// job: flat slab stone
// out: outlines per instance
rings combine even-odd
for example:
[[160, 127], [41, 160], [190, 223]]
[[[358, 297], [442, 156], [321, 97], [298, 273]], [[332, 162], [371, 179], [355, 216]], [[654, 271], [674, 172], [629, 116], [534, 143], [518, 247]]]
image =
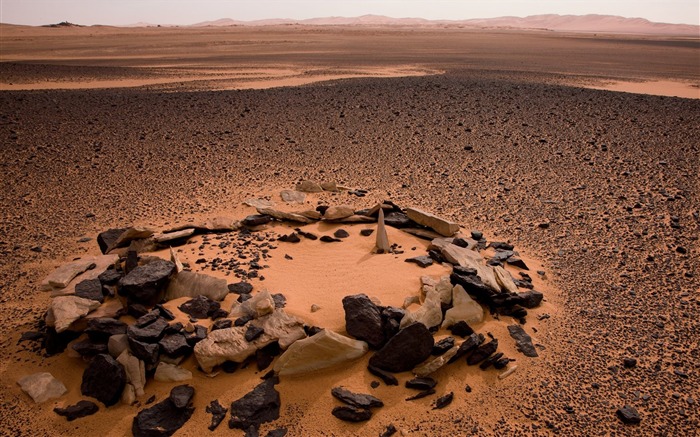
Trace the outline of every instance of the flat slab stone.
[[356, 360], [368, 352], [368, 346], [366, 342], [350, 338], [326, 329], [325, 329], [315, 335], [295, 342], [276, 360], [273, 370], [280, 376], [305, 374]]
[[229, 291], [227, 282], [224, 278], [219, 278], [201, 273], [186, 271], [182, 271], [171, 277], [166, 290], [164, 299], [167, 301], [183, 297], [190, 297], [205, 296], [216, 301], [220, 301], [226, 297]]
[[195, 228], [188, 228], [173, 232], [157, 234], [152, 238], [158, 243], [163, 243], [184, 238], [191, 236], [195, 233]]
[[280, 211], [272, 208], [257, 208], [257, 212], [260, 214], [265, 214], [273, 217], [278, 220], [295, 222], [308, 224], [309, 223], [313, 223], [315, 220], [309, 218], [297, 213]]
[[113, 265], [118, 259], [118, 255], [114, 254], [110, 254], [106, 255], [102, 255], [89, 257], [85, 257], [84, 261], [94, 264], [94, 268], [88, 269], [78, 274], [64, 287], [59, 287], [51, 285], [48, 280], [51, 275], [44, 280], [40, 285], [40, 289], [44, 291], [50, 291], [52, 297], [71, 295], [75, 294], [75, 288], [77, 284], [85, 280], [90, 280], [97, 279], [99, 275], [105, 272], [109, 266]]
[[67, 390], [63, 383], [62, 383], [47, 372], [42, 372], [26, 376], [18, 380], [18, 384], [24, 392], [28, 394], [35, 403], [42, 403], [46, 401], [60, 397], [67, 392]]
[[302, 192], [293, 190], [283, 190], [280, 192], [280, 196], [284, 202], [291, 203], [303, 203], [306, 198], [306, 194]]
[[442, 235], [448, 237], [456, 234], [459, 230], [459, 224], [444, 219], [416, 208], [407, 208], [406, 213], [410, 219], [419, 224], [430, 228]]
[[243, 204], [254, 208], [271, 208], [275, 206], [275, 202], [268, 200], [260, 198], [249, 198], [244, 201]]
[[510, 335], [516, 342], [516, 347], [518, 351], [529, 357], [538, 357], [538, 354], [532, 342], [530, 335], [525, 332], [523, 328], [519, 325], [509, 325], [508, 330]]
[[48, 326], [53, 326], [58, 333], [62, 332], [68, 329], [73, 322], [86, 315], [100, 306], [99, 302], [93, 300], [81, 298], [76, 296], [60, 296], [53, 299], [49, 307], [46, 322]]

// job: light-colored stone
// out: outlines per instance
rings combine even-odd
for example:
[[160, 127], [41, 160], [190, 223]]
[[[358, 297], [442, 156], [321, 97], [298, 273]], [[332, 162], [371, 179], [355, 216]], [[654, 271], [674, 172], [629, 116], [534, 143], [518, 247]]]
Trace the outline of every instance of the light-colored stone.
[[347, 205], [330, 206], [323, 214], [324, 220], [332, 221], [345, 219], [354, 215], [354, 210], [351, 206]]
[[144, 239], [151, 237], [155, 233], [152, 229], [144, 227], [130, 227], [123, 231], [117, 239], [112, 245], [108, 247], [107, 252], [108, 253], [114, 248], [127, 246], [130, 241]]
[[79, 332], [85, 330], [89, 321], [95, 318], [118, 318], [123, 312], [125, 308], [119, 298], [106, 298], [104, 303], [102, 304], [96, 309], [85, 316], [78, 319], [71, 323], [67, 330]]
[[511, 276], [503, 267], [499, 266], [493, 266], [493, 269], [496, 280], [500, 287], [502, 292], [514, 293], [518, 293], [518, 289]]
[[412, 296], [410, 296], [405, 298], [403, 303], [401, 308], [405, 309], [414, 304], [420, 304], [421, 302], [420, 297], [416, 295]]
[[51, 296], [54, 297], [68, 295], [73, 295], [75, 292], [75, 286], [82, 281], [87, 280], [95, 279], [111, 265], [115, 264], [119, 257], [115, 254], [109, 254], [107, 255], [103, 255], [88, 257], [85, 258], [81, 261], [89, 263], [88, 268], [92, 263], [96, 266], [92, 269], [86, 270], [76, 276], [64, 287], [54, 287], [49, 284], [49, 278], [51, 275], [44, 280], [40, 286], [40, 289], [44, 291], [51, 291]]
[[302, 192], [310, 193], [314, 193], [324, 191], [318, 183], [308, 180], [304, 180], [296, 185], [296, 190]]
[[428, 376], [447, 364], [450, 359], [458, 352], [459, 346], [455, 345], [444, 354], [433, 359], [414, 368], [412, 371], [417, 377], [424, 377]]
[[157, 234], [153, 236], [154, 240], [158, 243], [163, 243], [184, 238], [191, 236], [195, 233], [195, 228], [187, 228], [177, 231]]
[[175, 263], [176, 269], [176, 273], [181, 273], [184, 269], [184, 267], [176, 253], [173, 249], [174, 248], [170, 247], [169, 250], [171, 262]]
[[271, 208], [257, 208], [258, 213], [268, 215], [278, 220], [285, 221], [289, 221], [301, 223], [313, 223], [315, 220], [306, 217], [298, 213], [290, 212], [285, 212], [281, 211]]
[[411, 313], [407, 312], [401, 320], [400, 327], [403, 328], [415, 322], [420, 322], [428, 328], [431, 328], [438, 325], [442, 322], [442, 313], [439, 294], [435, 290], [431, 290], [427, 295], [425, 300], [419, 309]]
[[157, 367], [155, 372], [154, 379], [160, 382], [180, 382], [190, 380], [192, 379], [192, 373], [188, 370], [178, 366], [161, 362], [160, 362]]
[[410, 219], [419, 224], [430, 228], [442, 235], [448, 237], [456, 234], [459, 230], [459, 224], [444, 219], [416, 208], [406, 208], [406, 214]]
[[322, 219], [322, 215], [319, 211], [313, 210], [304, 210], [306, 211], [299, 212], [299, 214], [310, 219], [315, 220], [320, 220]]
[[50, 291], [54, 289], [61, 289], [67, 287], [70, 282], [77, 276], [86, 271], [94, 264], [95, 264], [94, 257], [87, 257], [83, 259], [74, 261], [61, 265], [52, 272], [40, 283], [39, 288], [42, 291]]
[[107, 347], [108, 345], [108, 351], [111, 356], [116, 359], [126, 350], [129, 349], [128, 340], [128, 336], [125, 334], [117, 334], [109, 337]]
[[213, 217], [215, 218], [208, 219], [198, 225], [197, 228], [207, 231], [218, 232], [234, 231], [240, 229], [241, 227], [240, 221], [229, 217]]
[[246, 316], [255, 318], [258, 317], [258, 306], [260, 302], [265, 302], [259, 305], [261, 309], [270, 308], [270, 307], [274, 308], [274, 300], [268, 290], [262, 290], [251, 298], [241, 303], [234, 301], [229, 313], [228, 317], [234, 320], [241, 317]]
[[48, 400], [58, 398], [67, 392], [67, 390], [63, 383], [62, 383], [47, 372], [42, 372], [26, 376], [18, 380], [18, 384], [24, 392], [30, 396], [35, 403], [42, 403]]
[[219, 278], [201, 273], [186, 271], [182, 271], [172, 276], [166, 289], [165, 296], [165, 300], [167, 301], [183, 297], [196, 297], [202, 295], [216, 301], [220, 301], [228, 295], [227, 281], [223, 278]]
[[273, 370], [281, 376], [305, 374], [355, 360], [364, 355], [368, 350], [368, 345], [363, 341], [352, 339], [326, 329], [313, 336], [295, 342], [279, 357], [274, 366]]
[[470, 249], [460, 247], [451, 243], [451, 239], [436, 239], [431, 242], [430, 249], [438, 249], [446, 260], [455, 265], [459, 265], [466, 268], [471, 268], [476, 270], [479, 277], [484, 284], [495, 291], [500, 292], [500, 286], [496, 280], [494, 272], [491, 266], [487, 266], [482, 256], [477, 251]]
[[247, 330], [247, 326], [234, 327], [212, 331], [206, 338], [195, 345], [194, 351], [197, 361], [204, 372], [210, 373], [215, 366], [229, 360], [240, 363], [253, 354], [259, 349], [275, 341], [279, 344], [280, 348], [285, 349], [294, 342], [306, 336], [302, 321], [286, 313], [282, 310], [276, 310], [271, 314], [250, 322], [252, 325], [262, 328], [264, 332], [252, 342], [245, 341], [245, 334]]
[[376, 238], [375, 249], [376, 253], [389, 253], [391, 248], [388, 239], [385, 223], [384, 211], [380, 207], [379, 211], [376, 234]]
[[444, 304], [449, 305], [452, 301], [452, 287], [449, 275], [445, 275], [436, 280], [426, 276], [421, 277], [422, 287], [420, 301], [424, 301], [428, 293], [432, 290], [436, 291], [440, 297], [440, 301]]
[[275, 206], [275, 202], [268, 200], [260, 198], [249, 198], [244, 201], [243, 204], [255, 208], [271, 208]]
[[124, 350], [116, 359], [124, 368], [126, 373], [127, 382], [132, 385], [136, 396], [139, 397], [144, 395], [144, 389], [146, 382], [145, 363], [134, 356], [128, 350]]
[[136, 400], [135, 390], [132, 384], [127, 383], [122, 393], [121, 400], [122, 404], [127, 405], [132, 405]]
[[335, 181], [325, 181], [327, 182], [323, 182], [320, 184], [321, 188], [325, 191], [334, 192], [340, 191]]
[[298, 191], [290, 190], [284, 190], [280, 192], [280, 196], [284, 202], [291, 203], [303, 203], [306, 198], [306, 194], [302, 192]]
[[460, 321], [464, 321], [469, 324], [479, 323], [483, 320], [484, 312], [482, 306], [471, 298], [461, 285], [455, 285], [452, 291], [452, 307], [445, 314], [445, 318], [442, 324], [442, 328], [446, 328]]
[[68, 329], [73, 322], [99, 307], [100, 302], [75, 296], [60, 296], [53, 299], [49, 307], [46, 319], [47, 325], [55, 328], [58, 333], [62, 332]]

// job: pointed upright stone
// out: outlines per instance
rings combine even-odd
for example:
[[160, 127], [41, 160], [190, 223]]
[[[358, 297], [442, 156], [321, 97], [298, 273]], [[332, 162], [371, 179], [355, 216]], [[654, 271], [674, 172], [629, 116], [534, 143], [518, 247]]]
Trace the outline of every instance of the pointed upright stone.
[[382, 208], [379, 208], [378, 222], [377, 226], [376, 239], [376, 248], [375, 246], [376, 253], [389, 253], [390, 247], [386, 230], [385, 223], [384, 213]]

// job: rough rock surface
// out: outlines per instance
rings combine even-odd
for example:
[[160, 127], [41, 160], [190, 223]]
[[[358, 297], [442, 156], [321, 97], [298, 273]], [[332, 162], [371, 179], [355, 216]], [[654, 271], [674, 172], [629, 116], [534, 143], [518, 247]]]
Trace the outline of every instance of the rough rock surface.
[[64, 408], [58, 407], [54, 408], [55, 413], [61, 416], [66, 417], [67, 421], [72, 421], [79, 418], [84, 417], [95, 414], [99, 411], [98, 405], [90, 401], [85, 400], [81, 400], [75, 404], [68, 406]]
[[537, 357], [538, 354], [532, 342], [531, 338], [520, 325], [509, 325], [508, 330], [510, 335], [516, 342], [516, 348], [526, 356], [531, 357]]
[[62, 383], [47, 372], [42, 372], [23, 377], [17, 382], [21, 389], [31, 397], [34, 402], [38, 403], [42, 403], [48, 400], [60, 397], [67, 392], [67, 390], [63, 383]]
[[334, 366], [343, 363], [356, 360], [368, 351], [368, 346], [366, 342], [349, 338], [326, 329], [310, 337], [294, 342], [276, 361], [274, 367], [275, 372], [281, 376], [290, 375], [299, 375]]
[[231, 416], [229, 422], [230, 429], [236, 428], [246, 430], [252, 426], [258, 428], [261, 424], [275, 420], [279, 417], [281, 401], [279, 393], [275, 388], [275, 378], [270, 378], [261, 383], [250, 392], [232, 403], [230, 408]]
[[47, 325], [55, 327], [56, 331], [60, 333], [68, 329], [73, 322], [86, 315], [100, 306], [100, 302], [90, 299], [86, 299], [76, 296], [60, 296], [53, 299], [49, 307], [46, 320]]
[[97, 355], [91, 361], [83, 374], [81, 386], [81, 394], [95, 398], [107, 406], [115, 405], [119, 400], [127, 380], [125, 371], [122, 365], [117, 362], [110, 355]]
[[459, 224], [444, 219], [419, 209], [415, 208], [407, 208], [406, 213], [410, 219], [419, 224], [430, 228], [442, 235], [448, 237], [452, 236], [459, 231]]
[[430, 355], [434, 342], [432, 335], [422, 323], [415, 323], [402, 329], [393, 337], [389, 340], [385, 346], [374, 354], [369, 360], [369, 364], [383, 370], [391, 372], [401, 372], [410, 370], [420, 363], [427, 359]]
[[167, 285], [169, 279], [176, 269], [175, 264], [169, 261], [163, 260], [156, 260], [145, 265], [137, 267], [119, 281], [119, 286], [122, 291], [135, 301], [150, 305], [157, 303], [162, 297], [162, 293]]
[[182, 271], [173, 276], [170, 280], [166, 289], [164, 299], [167, 301], [182, 297], [190, 297], [205, 296], [215, 301], [219, 301], [226, 297], [229, 291], [226, 280], [224, 279], [201, 273], [186, 271]]
[[468, 324], [479, 323], [483, 320], [484, 314], [484, 310], [480, 304], [471, 298], [461, 285], [455, 285], [453, 289], [452, 300], [452, 308], [446, 311], [444, 320], [441, 327], [446, 328], [460, 321], [464, 321]]
[[[194, 412], [194, 407], [189, 406], [189, 402], [195, 390], [188, 390], [184, 397], [180, 392], [182, 387], [189, 387], [187, 386], [177, 386], [172, 389], [169, 397], [149, 408], [144, 409], [137, 414], [133, 421], [132, 430], [134, 437], [164, 437], [171, 436], [185, 424], [190, 418]], [[185, 405], [182, 405], [183, 397], [186, 401]]]
[[384, 344], [385, 340], [382, 325], [381, 311], [373, 301], [365, 294], [359, 294], [344, 297], [342, 302], [345, 313], [346, 330], [349, 335], [359, 340], [365, 341], [373, 348], [379, 348]]

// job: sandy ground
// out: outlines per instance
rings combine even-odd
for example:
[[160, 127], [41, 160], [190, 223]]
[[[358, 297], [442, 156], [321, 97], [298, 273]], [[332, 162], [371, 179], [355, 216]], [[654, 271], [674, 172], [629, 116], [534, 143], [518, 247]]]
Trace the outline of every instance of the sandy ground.
[[[290, 187], [299, 179], [331, 180], [370, 191], [366, 199], [328, 193], [313, 201], [369, 206], [385, 198], [454, 218], [467, 229], [482, 229], [489, 240], [511, 240], [522, 253], [541, 262], [549, 280], [537, 285], [547, 294], [549, 319], [528, 318], [527, 329], [538, 328], [537, 341], [545, 346], [542, 356], [504, 380], [461, 364], [440, 377], [440, 392], [455, 391], [456, 402], [446, 410], [430, 411], [431, 398], [407, 405], [404, 390], [380, 386], [375, 393], [389, 404], [365, 425], [347, 425], [330, 417], [330, 387], [340, 384], [368, 393], [371, 379], [363, 364], [281, 383], [284, 415], [276, 424], [289, 426], [291, 435], [376, 435], [391, 421], [408, 435], [661, 435], [691, 435], [698, 428], [698, 266], [700, 102], [689, 99], [585, 89], [592, 81], [698, 83], [698, 41], [633, 37], [597, 37], [540, 33], [278, 28], [260, 29], [39, 29], [3, 27], [0, 82], [38, 88], [0, 92], [0, 123], [2, 182], [0, 265], [2, 423], [6, 435], [123, 435], [137, 410], [128, 406], [101, 410], [97, 415], [69, 423], [50, 412], [53, 405], [77, 401], [81, 361], [65, 356], [43, 358], [17, 339], [41, 317], [50, 299], [36, 287], [51, 269], [77, 256], [98, 253], [94, 237], [108, 227], [135, 224], [161, 227], [193, 217], [246, 214], [240, 202], [249, 197]], [[289, 296], [291, 312], [338, 327], [337, 301], [321, 302], [319, 290], [332, 281], [328, 296], [362, 288], [386, 291], [389, 304], [414, 287], [419, 268], [398, 261], [396, 267], [357, 263], [310, 245], [277, 249], [262, 285]], [[254, 82], [287, 70], [293, 80], [313, 70], [338, 78], [406, 68], [442, 74], [392, 78], [367, 77], [280, 88], [214, 91], [235, 86], [236, 78], [199, 81], [204, 73], [254, 72]], [[259, 377], [251, 367], [213, 381], [198, 374], [197, 412], [180, 435], [200, 435], [209, 419], [202, 406], [215, 397], [227, 403], [251, 389]], [[39, 369], [56, 372], [70, 392], [56, 403], [35, 405], [14, 384], [20, 375]], [[39, 89], [41, 83], [68, 83], [83, 88], [94, 81], [131, 83], [138, 86], [101, 89]], [[635, 405], [643, 418], [640, 426], [623, 426], [614, 413], [623, 404]], [[163, 397], [171, 385], [152, 383], [148, 393]], [[342, 243], [359, 254], [367, 249], [359, 239]], [[495, 324], [492, 331], [508, 349], [509, 339]], [[638, 358], [637, 368], [623, 369], [623, 357]], [[181, 69], [188, 69], [187, 81], [141, 82], [176, 79]], [[317, 314], [308, 312], [311, 301], [323, 307]], [[287, 264], [282, 249], [295, 259]], [[230, 433], [223, 423], [217, 434]], [[421, 245], [406, 239], [404, 247]]]

